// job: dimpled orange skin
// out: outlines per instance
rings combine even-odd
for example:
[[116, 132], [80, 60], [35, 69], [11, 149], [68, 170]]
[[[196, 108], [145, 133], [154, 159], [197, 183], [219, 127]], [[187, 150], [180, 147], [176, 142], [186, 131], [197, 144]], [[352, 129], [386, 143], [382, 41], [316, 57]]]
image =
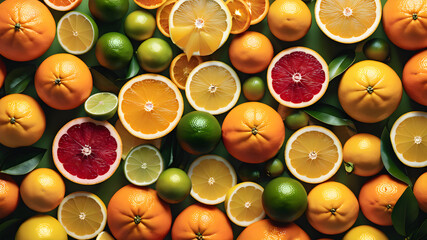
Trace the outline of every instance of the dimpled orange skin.
[[230, 222], [225, 214], [215, 206], [204, 205], [200, 203], [195, 204], [191, 205], [182, 211], [176, 218], [172, 228], [172, 240], [192, 240], [196, 239], [211, 240], [233, 240], [233, 233]]
[[379, 225], [384, 226], [391, 226], [392, 224], [391, 214], [394, 206], [407, 187], [407, 185], [400, 181], [396, 180], [387, 174], [383, 174], [376, 177], [370, 180], [363, 185], [360, 191], [359, 196], [359, 201], [362, 212], [365, 217], [372, 222]]
[[245, 228], [238, 237], [237, 240], [270, 240], [274, 239], [287, 240], [310, 240], [310, 238], [304, 230], [297, 225], [293, 223], [281, 224], [277, 224], [268, 219], [263, 219], [252, 224]]
[[[405, 90], [409, 97], [418, 103], [422, 105], [427, 106], [427, 50], [418, 53], [409, 59], [409, 60], [405, 65], [403, 70], [402, 79], [403, 86]], [[427, 39], [427, 35], [425, 38]]]
[[19, 188], [15, 181], [8, 175], [0, 173], [0, 219], [4, 218], [10, 214], [17, 208], [19, 201]]
[[418, 202], [420, 209], [426, 213], [427, 213], [427, 172], [425, 172], [417, 179], [414, 185], [413, 191], [416, 198]]
[[249, 163], [261, 163], [266, 161], [275, 156], [283, 144], [285, 137], [285, 128], [281, 117], [278, 112], [266, 104], [257, 102], [246, 102], [235, 107], [228, 113], [222, 124], [222, 136], [223, 142], [228, 152], [234, 157], [241, 161]]

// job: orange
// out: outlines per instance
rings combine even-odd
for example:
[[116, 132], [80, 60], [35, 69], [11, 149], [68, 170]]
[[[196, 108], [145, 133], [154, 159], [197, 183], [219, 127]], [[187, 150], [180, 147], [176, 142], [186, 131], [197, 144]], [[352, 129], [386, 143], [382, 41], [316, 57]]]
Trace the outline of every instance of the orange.
[[229, 49], [229, 54], [230, 60], [233, 66], [238, 70], [244, 73], [251, 74], [261, 72], [267, 68], [274, 54], [274, 50], [272, 45], [269, 39], [264, 35], [258, 32], [251, 31], [247, 31], [242, 34], [235, 36], [231, 42]]
[[379, 175], [365, 183], [362, 187], [359, 194], [359, 201], [362, 212], [365, 217], [372, 222], [379, 225], [384, 226], [391, 226], [392, 224], [391, 214], [394, 206], [407, 187], [407, 185], [393, 178], [387, 174], [382, 174], [384, 175]]
[[427, 106], [427, 50], [418, 53], [409, 59], [409, 60], [405, 65], [403, 70], [402, 79], [403, 86], [405, 90], [409, 97], [418, 103]]
[[383, 18], [382, 18], [384, 30], [388, 38], [396, 45], [401, 48], [408, 50], [417, 50], [427, 47], [427, 0], [390, 0], [385, 3], [383, 11]]
[[8, 175], [1, 173], [0, 174], [0, 219], [4, 218], [10, 214], [17, 208], [19, 201], [19, 188], [15, 181]]
[[231, 14], [232, 18], [232, 27], [230, 33], [233, 34], [239, 34], [245, 31], [249, 28], [251, 20], [251, 14], [250, 9], [247, 3], [243, 0], [227, 0], [226, 4]]
[[0, 57], [0, 88], [2, 87], [7, 74], [7, 70], [5, 65], [3, 61], [2, 61]]
[[251, 15], [251, 20], [250, 25], [254, 25], [262, 21], [266, 16], [269, 10], [270, 5], [270, 1], [268, 0], [245, 0], [250, 9]]
[[19, 147], [32, 145], [38, 141], [43, 135], [46, 125], [45, 115], [38, 102], [28, 95], [20, 94], [10, 94], [0, 99], [0, 143], [8, 147]]
[[214, 240], [233, 240], [233, 233], [230, 222], [225, 214], [215, 206], [209, 206], [198, 203], [189, 206], [180, 213], [176, 218], [171, 231], [172, 239], [177, 240], [191, 240], [195, 239]]
[[185, 90], [185, 86], [189, 75], [191, 71], [203, 61], [201, 57], [199, 56], [192, 56], [188, 59], [184, 52], [178, 55], [172, 60], [170, 67], [169, 66], [171, 80], [176, 84], [179, 89]]
[[275, 156], [283, 144], [285, 136], [285, 127], [280, 115], [272, 108], [265, 104], [257, 102], [247, 102], [237, 106], [230, 111], [225, 118], [222, 125], [222, 134], [223, 142], [228, 152], [234, 157], [241, 161], [249, 163], [259, 163], [264, 162]]
[[58, 11], [68, 11], [72, 10], [76, 8], [81, 4], [82, 0], [44, 0], [44, 3], [51, 8]]
[[414, 185], [413, 190], [413, 191], [418, 203], [421, 210], [427, 213], [427, 193], [426, 189], [427, 185], [427, 172], [425, 172], [420, 176], [419, 176]]
[[162, 34], [167, 37], [170, 37], [169, 28], [169, 16], [172, 9], [175, 4], [178, 0], [169, 0], [162, 5], [162, 6], [157, 9], [156, 16], [156, 21], [157, 27]]
[[55, 21], [51, 13], [45, 5], [39, 1], [35, 0], [6, 0], [0, 4], [0, 31], [3, 35], [0, 39], [0, 54], [9, 59], [15, 61], [29, 61], [37, 58], [44, 54], [50, 47], [55, 37], [56, 29]]
[[117, 239], [126, 239], [130, 240], [145, 239], [164, 239], [170, 229], [172, 221], [170, 206], [159, 198], [156, 191], [147, 187], [139, 187], [131, 184], [123, 187], [116, 192], [112, 197], [109, 202], [107, 210], [107, 219], [109, 228], [113, 236]]
[[361, 225], [351, 229], [351, 230], [346, 233], [342, 240], [389, 240], [388, 238], [384, 233], [377, 229], [371, 226], [367, 225]]
[[74, 55], [63, 53], [59, 53], [49, 57], [42, 62], [36, 72], [34, 80], [36, 90], [39, 97], [48, 105], [53, 108], [60, 110], [69, 110], [77, 107], [85, 102], [85, 101], [90, 95], [93, 85], [92, 77], [88, 67], [84, 62]]
[[154, 9], [158, 8], [164, 4], [167, 0], [134, 0], [135, 3], [142, 8], [147, 9]]
[[358, 216], [359, 210], [359, 205], [357, 199], [352, 191], [342, 183], [331, 181], [316, 185], [308, 194], [308, 206], [306, 212], [307, 219], [311, 226], [312, 226], [318, 231], [325, 234], [339, 234], [349, 229], [355, 222]]
[[268, 219], [264, 219], [256, 222], [250, 225], [243, 230], [238, 237], [237, 240], [270, 240], [274, 239], [287, 240], [310, 240], [310, 238], [304, 230], [294, 223], [282, 224], [276, 223]]
[[300, 39], [306, 35], [310, 28], [312, 20], [310, 11], [306, 4], [301, 0], [283, 0], [281, 1], [274, 1], [272, 4], [267, 16], [268, 21], [268, 25], [270, 30], [274, 36], [283, 41], [295, 41]]

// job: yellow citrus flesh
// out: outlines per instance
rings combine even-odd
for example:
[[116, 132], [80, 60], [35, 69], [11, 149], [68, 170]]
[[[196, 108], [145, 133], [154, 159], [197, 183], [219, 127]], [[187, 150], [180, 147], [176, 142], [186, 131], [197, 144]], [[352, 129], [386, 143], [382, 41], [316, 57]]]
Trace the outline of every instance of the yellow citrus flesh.
[[57, 34], [60, 45], [68, 52], [74, 54], [82, 54], [90, 50], [93, 46], [96, 40], [95, 37], [96, 34], [94, 28], [91, 21], [85, 16], [78, 12], [71, 12], [63, 16], [58, 24]]
[[262, 21], [266, 16], [268, 12], [270, 4], [270, 1], [268, 0], [245, 0], [250, 9], [251, 16], [251, 20], [250, 25], [254, 25]]
[[175, 57], [171, 63], [170, 68], [170, 76], [172, 80], [177, 86], [179, 88], [183, 90], [185, 90], [185, 86], [189, 75], [194, 68], [198, 66], [202, 62], [202, 58], [198, 56], [192, 56], [189, 60], [184, 53], [182, 53]]
[[167, 37], [170, 37], [169, 30], [169, 19], [170, 13], [174, 5], [177, 1], [178, 0], [169, 0], [157, 9], [156, 16], [156, 23], [158, 28], [163, 35]]
[[227, 0], [226, 4], [232, 16], [232, 27], [230, 33], [235, 34], [239, 34], [245, 31], [249, 28], [251, 20], [251, 14], [250, 9], [246, 2], [243, 0]]

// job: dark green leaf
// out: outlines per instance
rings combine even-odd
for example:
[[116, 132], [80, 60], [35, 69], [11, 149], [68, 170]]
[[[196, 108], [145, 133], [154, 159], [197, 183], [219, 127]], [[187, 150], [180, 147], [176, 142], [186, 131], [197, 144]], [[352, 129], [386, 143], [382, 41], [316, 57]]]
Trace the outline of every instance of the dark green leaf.
[[354, 126], [353, 122], [349, 119], [347, 117], [342, 111], [330, 105], [322, 103], [318, 103], [318, 104], [313, 105], [303, 110], [307, 113], [307, 114], [316, 119], [324, 123], [335, 126], [349, 126], [350, 128], [354, 128]]
[[418, 228], [414, 233], [412, 238], [410, 239], [413, 240], [423, 240], [427, 239], [427, 218]]
[[168, 167], [171, 166], [175, 159], [176, 151], [176, 147], [177, 143], [176, 138], [175, 131], [172, 131], [171, 133], [166, 136], [164, 141], [162, 141], [162, 144], [160, 150], [166, 166]]
[[135, 55], [134, 55], [129, 65], [128, 71], [125, 79], [129, 79], [132, 78], [137, 75], [140, 69], [140, 66], [137, 59]]
[[37, 68], [33, 65], [27, 65], [13, 69], [6, 77], [5, 80], [5, 90], [7, 94], [18, 93], [20, 93], [24, 91], [30, 82], [34, 79], [34, 75]]
[[117, 95], [119, 93], [120, 89], [117, 85], [114, 84], [114, 82], [117, 78], [114, 73], [106, 69], [99, 66], [95, 66], [90, 68], [91, 73], [93, 78], [94, 85], [99, 91], [106, 92], [111, 92], [116, 94]]
[[21, 148], [17, 148], [9, 150], [6, 154], [6, 159], [0, 167], [0, 172], [12, 175], [23, 175], [31, 171], [36, 168], [39, 163], [42, 159], [47, 149], [38, 148], [34, 147], [23, 147]]
[[393, 226], [398, 233], [403, 236], [408, 236], [412, 231], [413, 226], [418, 216], [419, 210], [418, 203], [413, 193], [412, 189], [408, 186], [396, 203], [393, 209], [391, 217], [392, 217]]
[[18, 227], [23, 220], [24, 219], [15, 218], [6, 221], [0, 224], [0, 236], [4, 236], [9, 235], [9, 231], [13, 230]]
[[331, 81], [335, 78], [340, 75], [345, 71], [354, 63], [355, 59], [355, 52], [353, 51], [346, 51], [334, 59], [329, 63], [329, 81]]
[[410, 186], [412, 186], [412, 183], [408, 176], [404, 173], [404, 167], [402, 163], [398, 160], [392, 148], [389, 130], [385, 127], [382, 133], [381, 138], [381, 158], [385, 168], [392, 176], [406, 183]]

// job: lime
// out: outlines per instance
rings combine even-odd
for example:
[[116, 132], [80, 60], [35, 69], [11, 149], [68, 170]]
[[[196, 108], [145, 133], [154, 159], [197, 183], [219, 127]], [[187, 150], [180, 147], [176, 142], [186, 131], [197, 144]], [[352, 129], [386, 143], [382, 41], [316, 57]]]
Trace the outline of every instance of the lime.
[[246, 99], [250, 101], [257, 101], [262, 99], [264, 95], [265, 91], [265, 85], [264, 81], [259, 77], [255, 76], [249, 78], [244, 82], [243, 87], [243, 92]]
[[163, 159], [158, 149], [150, 145], [146, 144], [142, 144], [133, 148], [128, 154], [125, 160], [124, 168], [124, 172], [126, 177], [128, 181], [135, 185], [140, 186], [146, 186], [151, 184], [156, 181], [163, 170], [164, 166]]
[[124, 30], [127, 36], [134, 40], [140, 41], [145, 40], [152, 37], [154, 33], [156, 27], [156, 23], [155, 19], [152, 14], [147, 11], [143, 10], [136, 10], [129, 14], [126, 18], [124, 24]]
[[287, 116], [285, 120], [285, 124], [289, 129], [293, 130], [297, 130], [308, 125], [309, 121], [309, 117], [308, 114], [301, 110], [297, 110], [299, 111], [296, 111]]
[[101, 92], [91, 95], [85, 102], [84, 106], [86, 114], [94, 119], [99, 120], [105, 120], [109, 119], [113, 117], [117, 110], [118, 104], [118, 100], [117, 96], [112, 93], [106, 92]]
[[284, 171], [284, 166], [283, 162], [279, 159], [276, 158], [268, 161], [265, 166], [265, 169], [267, 176], [272, 177], [277, 177], [281, 175]]
[[190, 193], [192, 185], [191, 181], [186, 172], [178, 168], [170, 168], [162, 172], [159, 177], [156, 183], [156, 189], [159, 196], [161, 198], [165, 201], [171, 204], [175, 204], [180, 202], [184, 200]]
[[389, 58], [390, 50], [390, 46], [388, 42], [386, 40], [378, 38], [373, 38], [365, 43], [363, 47], [363, 50], [364, 54], [368, 59], [380, 61], [385, 61]]
[[251, 181], [254, 182], [260, 179], [261, 173], [259, 169], [258, 165], [245, 163], [242, 163], [239, 167], [238, 172], [237, 172], [239, 177], [243, 182], [247, 181]]
[[209, 113], [201, 111], [194, 111], [189, 113], [188, 113], [182, 117], [177, 126], [177, 138], [180, 145], [184, 150], [192, 154], [196, 155], [203, 154], [207, 153], [211, 151], [216, 147], [219, 142], [221, 138], [221, 129], [220, 125], [218, 121], [214, 116]]
[[129, 39], [124, 35], [120, 33], [116, 32], [110, 32], [101, 36], [97, 42], [95, 49], [96, 58], [101, 65], [111, 70], [117, 70], [125, 67], [130, 61], [133, 55], [133, 47]]
[[93, 16], [98, 19], [102, 21], [108, 22], [112, 22], [116, 21], [125, 16], [129, 8], [129, 1], [127, 0], [89, 0], [89, 9], [92, 15]]
[[151, 38], [144, 41], [138, 48], [136, 54], [137, 54], [137, 58], [141, 67], [146, 71], [155, 73], [160, 72], [164, 70], [168, 67], [172, 60], [172, 54], [173, 56], [172, 50], [169, 44], [165, 40], [158, 38]]
[[269, 182], [265, 187], [262, 197], [262, 201], [264, 209], [267, 215], [273, 220], [280, 222], [291, 222], [299, 218], [303, 214], [307, 207], [307, 195], [306, 191], [301, 183], [294, 179], [286, 177], [277, 177]]

